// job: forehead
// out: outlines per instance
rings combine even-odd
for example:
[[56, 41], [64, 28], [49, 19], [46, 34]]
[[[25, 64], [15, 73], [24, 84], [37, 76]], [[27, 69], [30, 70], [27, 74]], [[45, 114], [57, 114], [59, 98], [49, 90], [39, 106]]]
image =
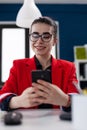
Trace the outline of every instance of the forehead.
[[53, 31], [53, 27], [47, 24], [41, 23], [37, 23], [33, 25], [32, 24], [31, 32], [37, 32], [41, 33], [46, 32], [52, 33]]

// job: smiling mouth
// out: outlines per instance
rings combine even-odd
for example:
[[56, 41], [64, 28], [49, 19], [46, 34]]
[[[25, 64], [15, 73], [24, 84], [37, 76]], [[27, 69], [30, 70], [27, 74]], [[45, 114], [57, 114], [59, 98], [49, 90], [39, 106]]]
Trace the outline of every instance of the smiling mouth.
[[34, 47], [39, 50], [41, 50], [47, 47], [39, 46]]

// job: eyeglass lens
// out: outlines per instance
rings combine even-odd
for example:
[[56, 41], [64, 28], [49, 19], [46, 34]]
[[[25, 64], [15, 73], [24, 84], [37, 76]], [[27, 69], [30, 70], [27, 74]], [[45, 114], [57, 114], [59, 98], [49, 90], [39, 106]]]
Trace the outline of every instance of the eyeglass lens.
[[42, 40], [42, 41], [47, 42], [51, 40], [52, 36], [53, 35], [48, 32], [45, 32], [47, 33], [42, 33], [44, 34], [40, 35], [37, 33], [31, 33], [30, 36], [30, 40], [34, 42], [36, 42], [39, 38], [40, 36]]

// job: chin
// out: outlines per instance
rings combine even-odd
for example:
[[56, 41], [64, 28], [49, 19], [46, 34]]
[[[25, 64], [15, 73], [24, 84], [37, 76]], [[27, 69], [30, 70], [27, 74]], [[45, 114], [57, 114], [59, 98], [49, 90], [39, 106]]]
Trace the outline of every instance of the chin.
[[34, 54], [41, 55], [43, 55], [46, 54], [42, 52], [44, 51], [38, 51]]
[[47, 56], [47, 54], [40, 53], [36, 53], [36, 55], [41, 56]]

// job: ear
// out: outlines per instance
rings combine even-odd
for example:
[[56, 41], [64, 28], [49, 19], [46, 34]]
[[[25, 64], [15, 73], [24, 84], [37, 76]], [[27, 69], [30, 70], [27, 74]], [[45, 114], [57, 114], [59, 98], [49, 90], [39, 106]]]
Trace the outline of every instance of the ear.
[[57, 44], [58, 40], [57, 38], [54, 38], [54, 41], [53, 46]]

